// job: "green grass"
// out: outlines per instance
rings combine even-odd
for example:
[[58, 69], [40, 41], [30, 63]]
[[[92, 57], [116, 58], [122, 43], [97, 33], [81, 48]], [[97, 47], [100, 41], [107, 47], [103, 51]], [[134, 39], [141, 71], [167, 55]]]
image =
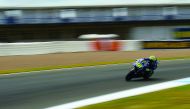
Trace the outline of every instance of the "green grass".
[[137, 96], [126, 98], [121, 99], [108, 102], [92, 105], [80, 108], [78, 109], [190, 109], [190, 85], [185, 85], [187, 86], [183, 86], [175, 88], [165, 90], [161, 91], [153, 92], [154, 93], [145, 94]]
[[[88, 63], [84, 64], [76, 64], [65, 66], [66, 65], [52, 66], [37, 67], [33, 68], [20, 68], [16, 69], [4, 70], [0, 70], [0, 74], [8, 74], [12, 73], [27, 72], [35, 71], [48, 70], [56, 69], [67, 68], [72, 68], [79, 67], [92, 66], [101, 65], [116, 64], [127, 63], [136, 61], [134, 60], [136, 59], [131, 59], [129, 60], [120, 60], [116, 61], [104, 62]], [[166, 60], [181, 59], [190, 59], [190, 57], [172, 57], [170, 58], [159, 58], [159, 60]]]

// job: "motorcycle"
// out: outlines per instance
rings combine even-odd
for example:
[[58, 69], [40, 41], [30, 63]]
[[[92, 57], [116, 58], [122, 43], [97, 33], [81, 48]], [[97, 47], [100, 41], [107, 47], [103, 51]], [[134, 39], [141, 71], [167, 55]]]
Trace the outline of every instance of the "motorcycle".
[[154, 71], [148, 68], [146, 68], [143, 70], [135, 70], [135, 66], [134, 69], [133, 67], [125, 77], [125, 80], [128, 81], [129, 81], [134, 78], [141, 78], [141, 77], [145, 79], [143, 80], [147, 80], [153, 75]]

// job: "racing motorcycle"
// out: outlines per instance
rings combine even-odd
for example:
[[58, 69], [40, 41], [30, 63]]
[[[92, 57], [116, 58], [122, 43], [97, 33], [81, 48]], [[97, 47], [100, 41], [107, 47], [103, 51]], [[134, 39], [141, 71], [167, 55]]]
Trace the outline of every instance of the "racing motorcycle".
[[153, 65], [148, 64], [148, 65], [143, 67], [139, 69], [136, 67], [136, 63], [137, 62], [133, 63], [133, 67], [125, 77], [125, 80], [128, 81], [129, 81], [134, 78], [145, 78], [143, 79], [147, 80], [154, 74], [154, 70], [157, 68], [158, 62], [157, 60], [154, 64], [153, 62]]
[[125, 77], [125, 80], [128, 81], [129, 81], [134, 78], [144, 78], [144, 80], [147, 80], [153, 75], [154, 71], [148, 68], [147, 68], [143, 70], [138, 70], [140, 71], [136, 70], [134, 69], [136, 68], [132, 68], [129, 72]]

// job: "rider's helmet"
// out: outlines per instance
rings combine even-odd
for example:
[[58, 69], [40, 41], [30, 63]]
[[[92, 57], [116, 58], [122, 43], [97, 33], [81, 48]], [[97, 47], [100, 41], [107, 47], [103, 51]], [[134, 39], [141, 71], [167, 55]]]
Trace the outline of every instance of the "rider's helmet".
[[149, 59], [152, 61], [157, 61], [157, 58], [154, 56], [149, 56]]

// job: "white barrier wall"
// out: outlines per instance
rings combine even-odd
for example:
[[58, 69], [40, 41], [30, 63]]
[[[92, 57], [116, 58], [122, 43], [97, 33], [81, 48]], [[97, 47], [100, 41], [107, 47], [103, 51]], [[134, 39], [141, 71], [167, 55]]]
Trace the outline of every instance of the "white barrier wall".
[[124, 51], [128, 51], [141, 50], [143, 48], [142, 45], [142, 41], [136, 40], [128, 40], [126, 41], [122, 41], [122, 42], [124, 46], [122, 46], [122, 50]]
[[43, 42], [25, 43], [1, 43], [0, 46], [0, 56], [18, 55], [26, 55], [43, 54], [53, 53], [62, 52], [73, 52], [86, 51], [90, 51], [90, 47], [88, 46], [87, 46], [89, 42], [85, 41], [79, 42], [81, 41], [57, 41], [55, 42]]
[[[27, 55], [44, 54], [52, 53], [67, 52], [78, 52], [93, 51], [97, 51], [99, 50], [95, 50], [93, 46], [96, 46], [92, 44], [94, 44], [94, 41], [55, 41], [51, 42], [42, 42], [24, 43], [0, 43], [0, 56], [4, 56], [19, 55]], [[119, 42], [120, 44], [120, 49], [117, 50], [125, 51], [138, 50], [142, 48], [142, 46], [141, 41], [134, 41], [120, 40], [116, 42]], [[107, 44], [106, 45], [107, 47]]]

